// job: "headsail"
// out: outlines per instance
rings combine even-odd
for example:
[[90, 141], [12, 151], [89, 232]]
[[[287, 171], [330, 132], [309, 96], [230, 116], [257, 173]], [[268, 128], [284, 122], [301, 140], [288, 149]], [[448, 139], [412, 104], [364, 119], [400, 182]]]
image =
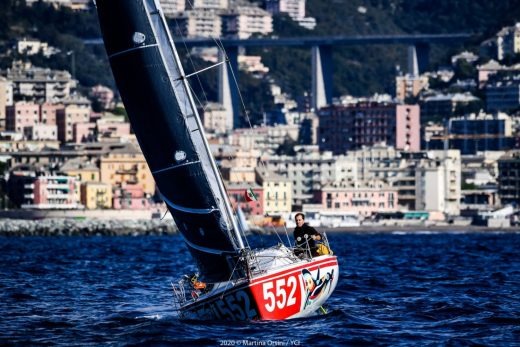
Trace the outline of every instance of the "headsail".
[[176, 50], [166, 25], [158, 0], [97, 0], [97, 8], [105, 45], [115, 79], [133, 128], [162, 196], [197, 263], [201, 276], [207, 281], [227, 280], [232, 274], [236, 264], [238, 254], [243, 245], [232, 214], [227, 196], [204, 137], [203, 130], [178, 58]]

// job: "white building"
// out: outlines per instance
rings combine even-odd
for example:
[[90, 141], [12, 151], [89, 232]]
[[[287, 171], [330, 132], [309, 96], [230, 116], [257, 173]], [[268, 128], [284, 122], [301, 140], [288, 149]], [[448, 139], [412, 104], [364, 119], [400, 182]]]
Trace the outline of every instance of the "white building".
[[207, 103], [204, 108], [200, 113], [200, 114], [203, 119], [203, 125], [206, 131], [214, 133], [221, 134], [225, 133], [233, 129], [233, 115], [225, 109], [223, 105], [216, 103]]
[[520, 52], [520, 23], [516, 23], [516, 25], [514, 26], [502, 28], [496, 35], [497, 57], [499, 61], [504, 59], [508, 55], [514, 55]]
[[5, 129], [6, 115], [6, 106], [13, 106], [13, 86], [11, 81], [5, 78], [0, 76], [0, 129], [3, 130]]
[[35, 125], [24, 127], [24, 135], [27, 140], [35, 141], [44, 140], [57, 140], [57, 126], [55, 125], [39, 124], [35, 124]]
[[29, 64], [13, 63], [13, 67], [7, 70], [7, 79], [12, 81], [13, 87], [13, 94], [14, 98], [29, 98], [35, 101], [58, 102], [70, 96], [71, 92], [76, 86], [76, 81], [72, 79], [71, 74], [66, 71], [53, 70], [46, 68], [33, 67]]
[[460, 151], [456, 150], [447, 150], [445, 151], [431, 151], [427, 152], [428, 160], [423, 160], [416, 171], [416, 182], [417, 187], [416, 194], [416, 210], [421, 210], [431, 212], [439, 211], [449, 215], [460, 215], [461, 185], [461, 162]]
[[287, 180], [292, 183], [292, 190], [293, 205], [301, 205], [311, 202], [317, 193], [324, 185], [338, 181], [352, 181], [349, 177], [355, 175], [355, 172], [348, 170], [349, 165], [343, 156], [333, 156], [331, 152], [324, 152], [320, 153], [317, 146], [308, 146], [305, 148], [299, 148], [295, 156], [281, 155], [283, 156], [272, 155], [265, 159], [265, 163], [268, 170], [273, 171]]
[[259, 8], [251, 6], [238, 6], [235, 8], [231, 9], [222, 15], [223, 23], [223, 35], [226, 36], [236, 37], [242, 39], [246, 39], [255, 34], [267, 35], [273, 31], [272, 18], [271, 14]]
[[216, 9], [214, 10], [221, 9], [227, 9], [229, 6], [229, 0], [192, 0], [192, 2], [193, 8], [208, 9]]
[[173, 17], [186, 10], [186, 0], [160, 0], [161, 5], [163, 12], [166, 17]]
[[187, 10], [175, 16], [176, 20], [183, 36], [188, 37], [220, 37], [222, 34], [222, 19], [217, 11], [213, 10], [197, 9]]
[[280, 125], [275, 127], [265, 126], [267, 127], [257, 127], [250, 129], [246, 128], [234, 130], [230, 139], [232, 145], [236, 146], [244, 150], [256, 149], [265, 152], [273, 152], [283, 143], [288, 139], [297, 140], [299, 131], [299, 125]]
[[286, 13], [295, 21], [301, 26], [310, 30], [314, 29], [316, 25], [316, 20], [312, 17], [305, 17], [306, 13], [306, 0], [266, 0], [265, 3], [267, 11], [273, 14]]

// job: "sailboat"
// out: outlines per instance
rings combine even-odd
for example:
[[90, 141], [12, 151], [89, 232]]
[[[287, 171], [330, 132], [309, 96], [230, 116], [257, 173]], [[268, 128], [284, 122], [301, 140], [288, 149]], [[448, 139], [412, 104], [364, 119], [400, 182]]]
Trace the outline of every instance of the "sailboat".
[[241, 231], [215, 161], [211, 154], [190, 88], [162, 10], [158, 0], [97, 0], [96, 5], [105, 46], [115, 80], [137, 139], [161, 194], [198, 269], [198, 275], [182, 278], [172, 285], [180, 318], [238, 320], [275, 320], [310, 316], [317, 313], [336, 287], [339, 273], [337, 257], [331, 254], [312, 257], [308, 248], [297, 257], [291, 247], [280, 244], [264, 249], [251, 249]]

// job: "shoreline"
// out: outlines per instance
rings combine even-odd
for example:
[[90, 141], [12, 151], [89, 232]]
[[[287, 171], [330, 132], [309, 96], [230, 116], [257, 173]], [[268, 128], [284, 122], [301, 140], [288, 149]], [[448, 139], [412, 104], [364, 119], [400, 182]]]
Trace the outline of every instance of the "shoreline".
[[86, 220], [66, 219], [45, 219], [37, 220], [15, 219], [0, 219], [0, 237], [19, 237], [42, 236], [147, 236], [171, 235], [177, 233], [177, 229], [174, 223], [169, 220], [153, 220], [149, 219], [119, 220], [90, 219]]
[[[172, 220], [147, 219], [116, 220], [96, 219], [57, 219], [41, 219], [37, 220], [19, 219], [0, 219], [0, 237], [60, 236], [149, 236], [172, 235], [179, 233]], [[337, 234], [341, 233], [365, 235], [376, 234], [417, 234], [470, 233], [520, 233], [520, 227], [490, 227], [466, 225], [404, 225], [400, 226], [394, 225], [390, 226], [386, 225], [368, 225], [356, 227], [330, 228], [321, 227], [315, 228], [322, 233]], [[264, 235], [285, 234], [286, 230], [291, 236], [294, 229], [281, 227], [275, 228], [267, 227], [253, 229], [251, 233]]]

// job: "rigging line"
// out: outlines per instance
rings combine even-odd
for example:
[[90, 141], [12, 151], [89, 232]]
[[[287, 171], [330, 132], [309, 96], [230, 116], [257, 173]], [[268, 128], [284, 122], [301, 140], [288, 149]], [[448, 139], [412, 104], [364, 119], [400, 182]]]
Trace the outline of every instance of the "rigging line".
[[290, 239], [288, 233], [286, 226], [286, 222], [285, 224], [284, 222], [283, 227], [288, 240], [289, 247], [292, 247]]
[[240, 261], [240, 257], [237, 262], [236, 262], [231, 274], [230, 277], [226, 283], [226, 286], [221, 295], [221, 298], [222, 300], [225, 294], [228, 289], [228, 286], [231, 280], [232, 279], [235, 272]]
[[204, 105], [195, 92], [193, 88], [189, 83], [188, 86], [190, 89], [194, 98], [202, 109], [204, 110], [202, 111], [207, 111], [207, 105], [209, 104]]
[[[224, 52], [227, 61], [229, 65], [229, 69], [231, 72], [232, 77], [236, 88], [238, 92], [239, 97], [243, 111], [244, 111], [245, 117], [249, 126], [250, 130], [253, 130], [252, 124], [249, 115], [249, 113], [246, 108], [243, 96], [239, 88], [238, 81], [234, 72], [232, 68], [231, 63], [228, 58], [223, 45], [221, 46]], [[261, 155], [259, 161], [261, 165], [267, 174], [267, 167], [265, 163], [262, 159]]]
[[[245, 232], [245, 230], [241, 230], [243, 236], [246, 241], [247, 247], [250, 248], [250, 246], [247, 238]], [[235, 214], [238, 220], [238, 215], [239, 201], [238, 201], [239, 199], [237, 198], [237, 206]], [[240, 227], [239, 229], [241, 229]], [[247, 224], [247, 221], [246, 222]]]
[[[191, 64], [194, 71], [198, 71], [191, 57], [191, 53], [188, 49], [184, 36], [180, 28], [181, 28], [177, 20], [177, 18], [174, 18], [176, 24], [180, 34], [179, 36], [181, 37], [184, 47], [186, 51], [188, 60]], [[205, 91], [201, 81], [198, 75], [196, 75], [199, 84], [207, 104], [209, 102]], [[190, 5], [191, 9], [193, 6], [190, 1], [188, 1]]]
[[[273, 224], [271, 222], [271, 228], [273, 233], [276, 234], [276, 235], [278, 238], [281, 244], [285, 244], [284, 243], [279, 235], [276, 231]], [[264, 215], [269, 217], [269, 214], [267, 213]]]

